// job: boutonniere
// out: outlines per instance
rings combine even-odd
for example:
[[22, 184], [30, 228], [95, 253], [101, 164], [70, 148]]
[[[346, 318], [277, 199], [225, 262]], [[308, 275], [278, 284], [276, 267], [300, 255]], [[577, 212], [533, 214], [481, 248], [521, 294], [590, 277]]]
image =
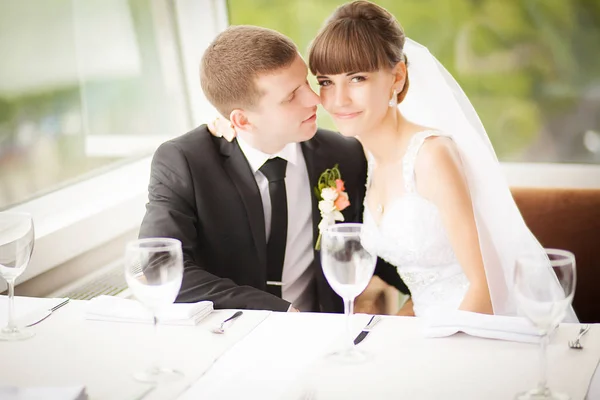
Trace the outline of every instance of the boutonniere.
[[319, 201], [318, 206], [320, 213], [322, 219], [318, 226], [319, 230], [319, 235], [315, 247], [316, 251], [320, 249], [321, 234], [327, 226], [334, 224], [337, 221], [344, 221], [344, 217], [341, 212], [350, 205], [349, 197], [345, 190], [344, 183], [341, 176], [337, 163], [333, 168], [325, 170], [320, 176], [318, 182], [318, 186], [314, 188], [315, 194]]

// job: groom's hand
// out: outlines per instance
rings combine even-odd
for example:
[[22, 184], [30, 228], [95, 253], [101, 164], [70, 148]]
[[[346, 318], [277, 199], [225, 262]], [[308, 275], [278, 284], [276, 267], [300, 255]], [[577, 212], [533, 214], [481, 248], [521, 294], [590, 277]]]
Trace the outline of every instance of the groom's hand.
[[415, 316], [413, 307], [413, 303], [412, 298], [409, 298], [404, 304], [401, 308], [396, 315], [399, 316]]
[[366, 288], [355, 300], [354, 313], [376, 314], [385, 314], [385, 296], [384, 291], [389, 285], [378, 276], [374, 275]]

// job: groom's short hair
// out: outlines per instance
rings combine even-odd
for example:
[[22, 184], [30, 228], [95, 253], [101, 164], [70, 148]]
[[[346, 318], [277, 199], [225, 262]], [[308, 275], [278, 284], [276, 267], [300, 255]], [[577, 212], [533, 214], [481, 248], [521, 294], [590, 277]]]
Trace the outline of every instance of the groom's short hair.
[[256, 79], [260, 76], [291, 65], [298, 53], [296, 46], [289, 38], [282, 34], [270, 29], [254, 26], [241, 25], [229, 27], [215, 38], [203, 55], [200, 70], [201, 86], [206, 97], [212, 104], [224, 117], [228, 119], [232, 110], [238, 108], [252, 108], [257, 104], [262, 94], [256, 84]]

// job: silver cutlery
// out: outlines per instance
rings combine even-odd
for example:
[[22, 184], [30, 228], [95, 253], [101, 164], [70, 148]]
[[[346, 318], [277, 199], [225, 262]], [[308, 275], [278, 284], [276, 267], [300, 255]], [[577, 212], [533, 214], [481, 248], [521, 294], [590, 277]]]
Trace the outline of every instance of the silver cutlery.
[[357, 345], [364, 340], [369, 333], [373, 328], [381, 319], [381, 317], [377, 315], [373, 315], [375, 316], [372, 316], [368, 323], [363, 329], [357, 336], [354, 340], [354, 345]]
[[225, 332], [224, 327], [226, 323], [234, 320], [240, 317], [243, 313], [242, 311], [238, 311], [235, 313], [230, 317], [226, 319], [221, 323], [219, 327], [216, 327], [212, 329], [212, 333], [222, 334]]
[[59, 303], [49, 309], [43, 310], [38, 310], [28, 314], [21, 319], [25, 321], [25, 327], [30, 327], [38, 324], [48, 318], [54, 312], [65, 305], [70, 301], [70, 298], [65, 298]]
[[583, 325], [580, 329], [576, 338], [574, 341], [569, 341], [568, 344], [570, 348], [575, 349], [583, 349], [583, 347], [580, 342], [581, 337], [584, 335], [589, 331], [590, 327], [589, 325]]

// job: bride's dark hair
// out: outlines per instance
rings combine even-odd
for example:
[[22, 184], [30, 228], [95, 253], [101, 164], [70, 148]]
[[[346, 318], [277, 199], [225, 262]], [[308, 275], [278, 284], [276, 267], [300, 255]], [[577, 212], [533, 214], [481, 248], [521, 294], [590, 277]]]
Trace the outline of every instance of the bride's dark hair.
[[[359, 0], [348, 3], [338, 7], [322, 28], [310, 45], [309, 54], [309, 68], [314, 75], [332, 75], [357, 72], [371, 72], [385, 68], [392, 68], [399, 62], [408, 62], [403, 51], [405, 39], [404, 30], [394, 16], [385, 9], [371, 2]], [[406, 95], [409, 85], [407, 74], [404, 87], [398, 95], [398, 102], [402, 101]]]

